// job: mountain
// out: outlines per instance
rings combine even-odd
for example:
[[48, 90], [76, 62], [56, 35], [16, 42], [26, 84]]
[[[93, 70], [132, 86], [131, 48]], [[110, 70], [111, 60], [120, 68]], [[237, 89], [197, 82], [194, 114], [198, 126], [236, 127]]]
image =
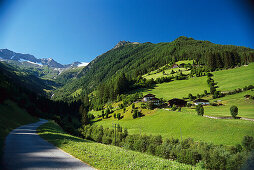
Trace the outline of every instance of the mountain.
[[75, 62], [70, 64], [64, 65], [61, 64], [55, 61], [54, 59], [50, 58], [45, 58], [39, 59], [32, 55], [28, 54], [17, 53], [7, 49], [0, 49], [0, 60], [5, 61], [7, 61], [13, 64], [20, 65], [24, 65], [28, 67], [37, 67], [48, 66], [54, 68], [62, 68], [77, 67], [81, 64], [83, 64], [80, 62]]
[[[69, 64], [63, 65], [55, 61], [54, 59], [50, 58], [45, 58], [39, 59], [34, 56], [29, 54], [25, 54], [17, 53], [7, 49], [0, 49], [0, 61], [5, 62], [14, 66], [17, 66], [25, 71], [29, 72], [35, 76], [39, 77], [40, 78], [44, 78], [53, 80], [54, 79], [62, 73], [67, 70], [80, 67], [86, 66], [88, 63], [80, 62], [76, 62]], [[75, 69], [71, 71], [74, 72]]]
[[50, 67], [59, 68], [63, 68], [65, 67], [61, 64], [55, 61], [51, 58], [45, 59], [47, 58], [42, 59], [38, 59], [32, 55], [28, 54], [17, 53], [9, 50], [7, 49], [0, 49], [0, 59], [9, 61], [7, 60], [17, 61], [23, 63], [21, 62], [26, 62], [30, 63], [34, 65], [41, 66], [46, 65]]
[[137, 42], [124, 41], [123, 39], [123, 41], [119, 41], [115, 46], [113, 49], [115, 49], [121, 46], [123, 46], [127, 44], [141, 44]]
[[55, 91], [55, 99], [59, 100], [62, 98], [67, 98], [72, 99], [73, 93], [81, 89], [90, 92], [96, 89], [102, 82], [108, 82], [115, 83], [112, 81], [120, 75], [124, 73], [129, 80], [134, 79], [158, 68], [170, 63], [173, 63], [180, 60], [188, 60], [186, 59], [194, 60], [199, 64], [206, 66], [211, 70], [226, 68], [231, 68], [240, 65], [247, 64], [254, 61], [254, 50], [249, 48], [231, 45], [220, 45], [207, 41], [195, 40], [192, 38], [182, 36], [171, 42], [169, 42], [154, 44], [149, 42], [145, 43], [133, 43], [126, 41], [121, 41], [112, 49], [97, 57], [85, 67], [76, 75], [70, 80], [65, 80], [66, 84], [61, 88]]
[[32, 74], [26, 70], [25, 71], [16, 67], [14, 67], [8, 64], [0, 62], [0, 88], [8, 88], [12, 87], [12, 91], [15, 87], [17, 91], [19, 88], [28, 89], [28, 90], [37, 94], [44, 95], [51, 95], [46, 93], [53, 89], [53, 85], [55, 88], [57, 85], [56, 83], [50, 80], [44, 80], [39, 78], [33, 74]]

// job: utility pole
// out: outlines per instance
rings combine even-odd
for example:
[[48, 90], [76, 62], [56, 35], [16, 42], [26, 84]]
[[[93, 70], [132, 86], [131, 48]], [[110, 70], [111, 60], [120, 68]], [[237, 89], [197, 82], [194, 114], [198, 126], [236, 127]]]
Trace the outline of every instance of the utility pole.
[[115, 131], [115, 146], [116, 144], [116, 123], [112, 123], [115, 130], [114, 133]]
[[182, 136], [181, 129], [180, 127], [180, 132], [181, 140], [182, 142]]

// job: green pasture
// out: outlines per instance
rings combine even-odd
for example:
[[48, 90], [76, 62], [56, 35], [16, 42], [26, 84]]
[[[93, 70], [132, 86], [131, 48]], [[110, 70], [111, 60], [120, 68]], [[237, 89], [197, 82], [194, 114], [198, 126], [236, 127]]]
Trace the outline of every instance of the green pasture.
[[205, 113], [206, 115], [219, 117], [226, 116], [231, 116], [230, 113], [230, 107], [234, 105], [238, 107], [238, 115], [236, 116], [247, 118], [253, 118], [254, 120], [254, 100], [252, 99], [246, 99], [244, 96], [248, 94], [254, 96], [254, 91], [250, 90], [247, 91], [232, 95], [228, 95], [224, 97], [212, 100], [211, 101], [223, 104], [223, 106], [205, 106]]
[[[112, 127], [112, 123], [119, 123], [122, 127], [127, 128], [130, 134], [135, 134], [140, 133], [144, 134], [161, 135], [165, 138], [170, 138], [172, 137], [180, 139], [182, 138], [185, 139], [190, 137], [197, 141], [202, 141], [217, 144], [233, 145], [241, 143], [243, 137], [247, 135], [254, 136], [254, 122], [250, 121], [238, 120], [222, 120], [212, 119], [196, 115], [195, 109], [186, 108], [182, 108], [182, 112], [174, 111], [170, 111], [162, 109], [156, 110], [154, 114], [150, 114], [140, 118], [134, 119], [126, 119], [118, 120], [111, 118], [102, 120], [95, 123], [97, 125], [101, 125], [107, 127]], [[205, 115], [206, 113], [206, 107], [205, 109]]]
[[[207, 83], [207, 78], [208, 77], [205, 76], [201, 77], [196, 77], [190, 78], [187, 80], [177, 80], [170, 82], [167, 83], [157, 84], [154, 88], [150, 89], [143, 89], [137, 90], [144, 93], [145, 94], [151, 93], [156, 95], [156, 97], [161, 98], [168, 100], [174, 98], [180, 98], [187, 97], [189, 93], [195, 95], [204, 93], [204, 90], [210, 91], [208, 86]], [[252, 63], [247, 66], [244, 66], [233, 69], [223, 70], [212, 72], [213, 76], [214, 74], [213, 79], [217, 82], [219, 87], [218, 90], [223, 91], [228, 91], [233, 90], [238, 88], [242, 88], [249, 85], [254, 85], [254, 63]]]

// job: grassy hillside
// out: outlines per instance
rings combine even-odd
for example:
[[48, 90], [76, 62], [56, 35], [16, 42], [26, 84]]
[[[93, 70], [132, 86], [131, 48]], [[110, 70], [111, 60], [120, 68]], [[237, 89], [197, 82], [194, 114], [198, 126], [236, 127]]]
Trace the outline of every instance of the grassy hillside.
[[[189, 93], [195, 95], [204, 93], [204, 90], [207, 90], [209, 93], [209, 88], [207, 84], [207, 77], [205, 76], [203, 77], [194, 77], [187, 80], [179, 80], [167, 83], [158, 84], [152, 89], [142, 89], [138, 91], [145, 93], [143, 94], [146, 94], [151, 93], [156, 95], [159, 98], [163, 98], [167, 100], [174, 98], [180, 98], [187, 97]], [[224, 91], [228, 91], [233, 90], [239, 88], [243, 88], [244, 86], [254, 84], [254, 63], [251, 63], [247, 66], [242, 66], [234, 69], [222, 70], [213, 72], [213, 79], [217, 82], [219, 87], [218, 90]]]
[[195, 40], [192, 38], [180, 37], [172, 42], [155, 44], [149, 43], [142, 43], [138, 44], [128, 43], [117, 48], [114, 48], [99, 56], [95, 59], [77, 75], [77, 78], [67, 82], [62, 88], [56, 90], [55, 93], [54, 99], [59, 100], [66, 98], [72, 99], [72, 94], [81, 87], [91, 93], [100, 83], [112, 80], [123, 73], [130, 79], [136, 78], [159, 68], [167, 64], [174, 63], [181, 60], [194, 60], [201, 64], [206, 64], [209, 68], [212, 63], [217, 68], [231, 68], [237, 65], [240, 65], [254, 61], [254, 53], [253, 49], [243, 47], [228, 45], [222, 45], [214, 44], [208, 41], [203, 41]]
[[111, 117], [110, 119], [104, 119], [95, 123], [98, 125], [102, 125], [106, 127], [112, 127], [112, 123], [118, 123], [125, 128], [132, 134], [137, 134], [137, 133], [158, 135], [159, 134], [165, 137], [170, 138], [172, 137], [180, 139], [181, 137], [185, 139], [189, 137], [194, 138], [194, 140], [209, 142], [216, 144], [234, 145], [240, 143], [245, 135], [254, 136], [254, 122], [249, 121], [237, 120], [218, 120], [197, 116], [194, 109], [183, 108], [181, 112], [175, 112], [162, 109], [157, 109], [154, 113], [148, 114], [144, 117], [135, 119], [131, 119], [127, 117], [119, 121]]
[[251, 63], [247, 66], [242, 66], [238, 68], [232, 69], [224, 70], [213, 72], [214, 75], [213, 80], [214, 78], [215, 82], [218, 82], [218, 86], [219, 86], [218, 90], [225, 91], [233, 90], [239, 88], [241, 88], [247, 85], [254, 85], [254, 63]]
[[244, 96], [248, 94], [254, 96], [254, 91], [250, 90], [244, 92], [232, 95], [230, 95], [217, 99], [211, 101], [218, 101], [218, 102], [223, 104], [223, 106], [205, 106], [205, 115], [220, 117], [225, 116], [230, 116], [230, 107], [233, 105], [237, 106], [239, 110], [238, 115], [240, 117], [250, 118], [254, 119], [254, 100], [252, 99], [246, 99]]
[[0, 85], [1, 87], [5, 87], [11, 85], [13, 85], [19, 87], [28, 89], [33, 92], [36, 93], [43, 95], [46, 95], [48, 90], [49, 91], [52, 90], [56, 83], [50, 80], [46, 80], [38, 78], [36, 75], [28, 70], [21, 69], [17, 67], [12, 66], [5, 63], [0, 62]]
[[50, 121], [49, 123], [42, 125], [38, 130], [39, 135], [43, 138], [77, 158], [85, 162], [98, 169], [200, 169], [191, 166], [182, 164], [177, 162], [161, 158], [138, 152], [123, 149], [123, 148], [93, 142], [76, 137], [67, 134], [56, 124]]
[[26, 112], [26, 110], [21, 109], [17, 104], [11, 101], [6, 101], [2, 104], [0, 104], [0, 146], [1, 152], [3, 146], [5, 137], [6, 137], [11, 130], [16, 128], [22, 125], [34, 122], [38, 120], [38, 119], [31, 116]]

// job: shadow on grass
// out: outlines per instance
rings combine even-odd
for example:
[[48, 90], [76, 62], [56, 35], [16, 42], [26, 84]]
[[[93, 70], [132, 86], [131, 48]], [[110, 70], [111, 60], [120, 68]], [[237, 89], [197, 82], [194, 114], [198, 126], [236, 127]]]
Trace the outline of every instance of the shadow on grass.
[[84, 142], [91, 143], [92, 141], [87, 140], [74, 136], [68, 134], [63, 131], [62, 129], [55, 125], [49, 124], [51, 125], [41, 125], [43, 126], [37, 129], [37, 133], [39, 133], [40, 137], [49, 141], [57, 145], [62, 144], [68, 143], [68, 141], [80, 142]]

